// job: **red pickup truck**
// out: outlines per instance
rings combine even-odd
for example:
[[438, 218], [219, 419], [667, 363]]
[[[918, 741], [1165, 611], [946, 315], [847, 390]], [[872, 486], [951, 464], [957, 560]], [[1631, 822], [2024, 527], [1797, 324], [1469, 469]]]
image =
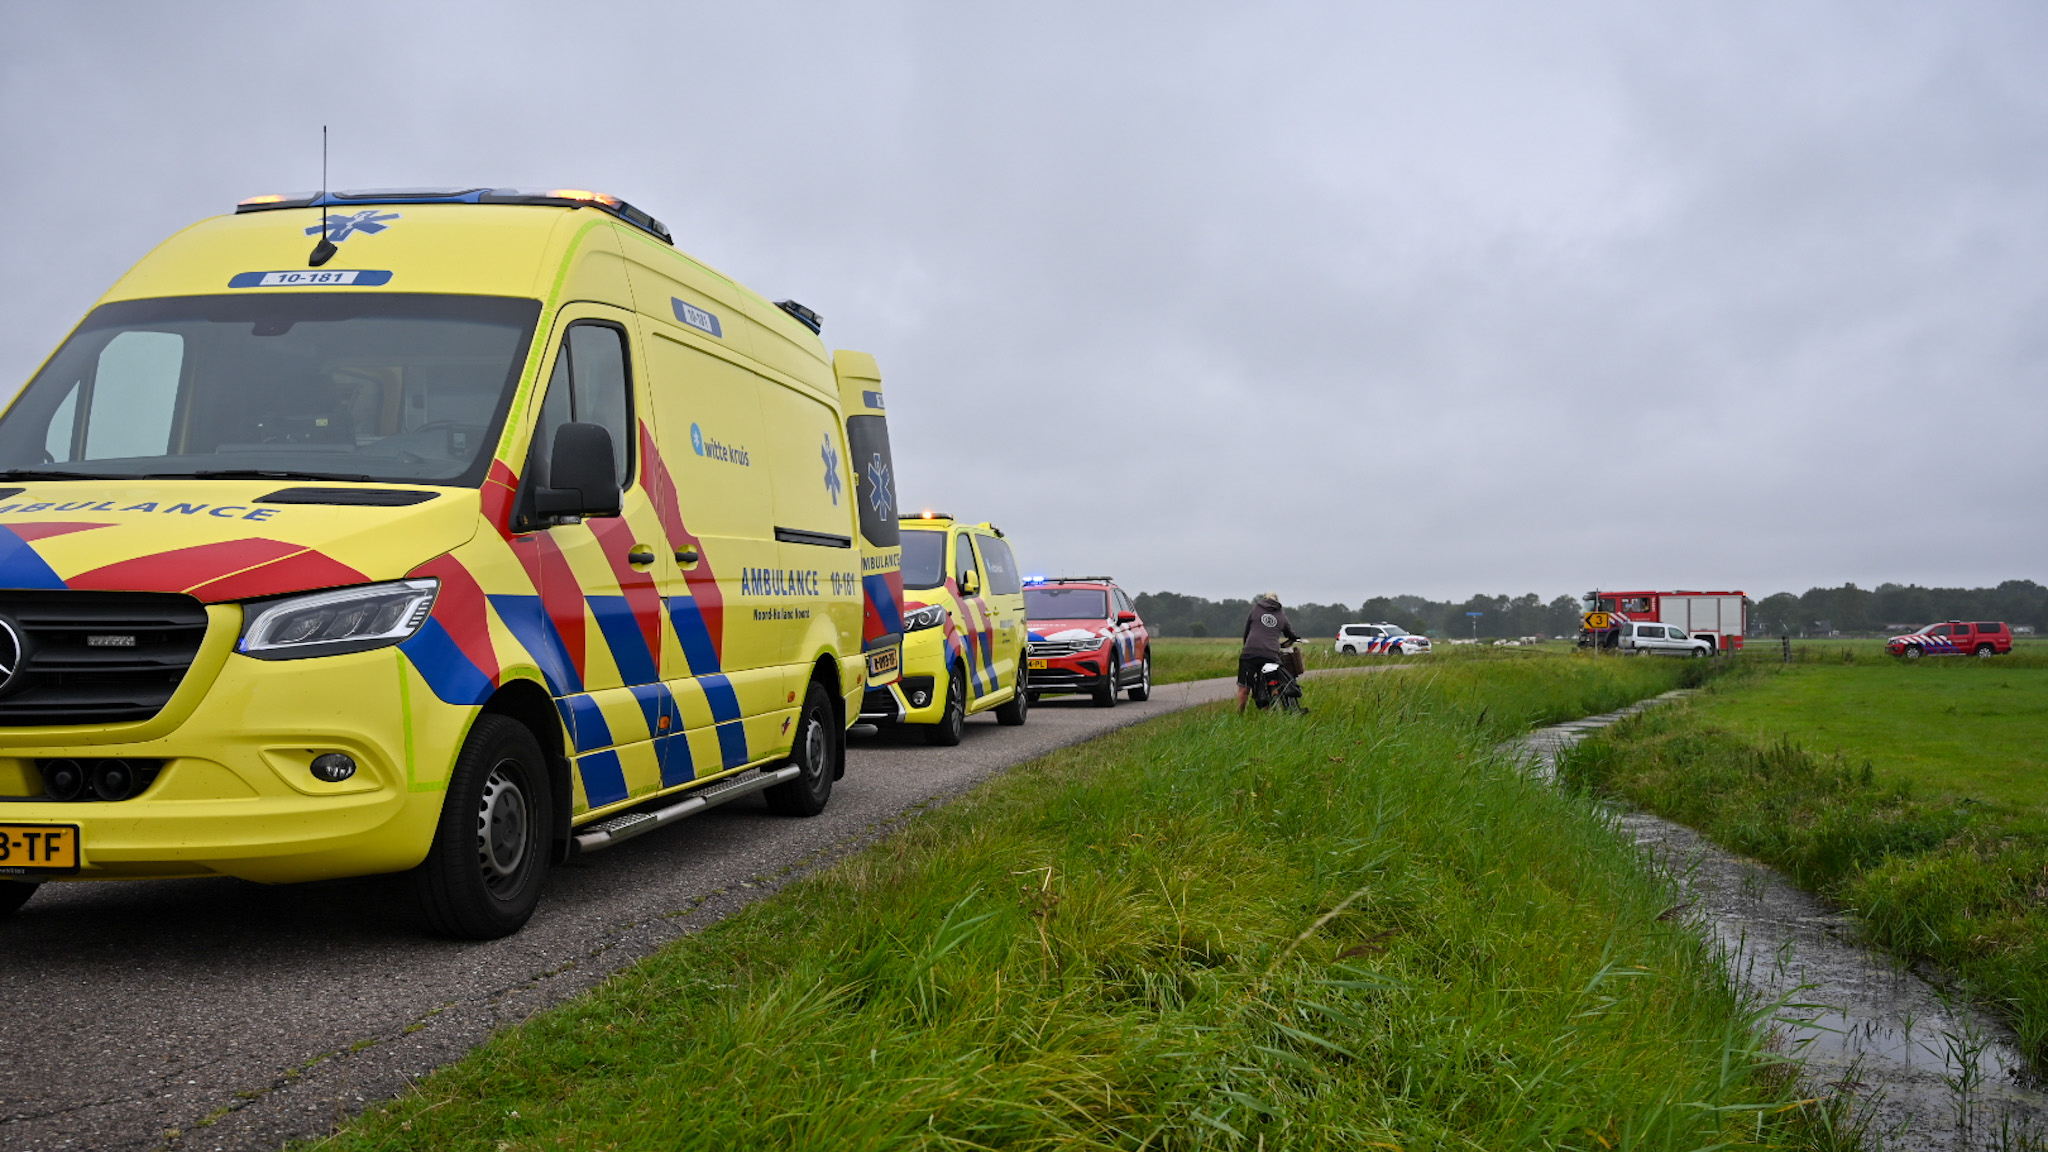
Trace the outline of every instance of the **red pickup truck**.
[[1915, 632], [1891, 638], [1886, 645], [1891, 654], [1908, 659], [1916, 659], [1926, 655], [1968, 655], [1984, 656], [2009, 653], [2012, 646], [2012, 630], [2003, 622], [1984, 622], [1951, 621], [1927, 626]]

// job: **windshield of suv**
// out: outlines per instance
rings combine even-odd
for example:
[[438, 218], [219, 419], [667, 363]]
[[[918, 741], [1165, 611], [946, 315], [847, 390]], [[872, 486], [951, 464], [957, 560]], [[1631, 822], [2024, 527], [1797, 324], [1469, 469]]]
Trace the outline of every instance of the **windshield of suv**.
[[90, 314], [0, 420], [0, 471], [18, 478], [234, 477], [267, 476], [476, 485], [483, 479], [540, 310], [538, 300], [411, 294], [272, 294], [147, 299], [103, 305]]
[[902, 559], [901, 574], [904, 587], [911, 589], [927, 589], [941, 586], [945, 578], [945, 531], [903, 530], [901, 534]]
[[1108, 614], [1106, 594], [1102, 589], [1086, 588], [1030, 587], [1025, 589], [1026, 619], [1051, 620], [1106, 619]]
[[1383, 626], [1385, 635], [1392, 637], [1406, 636], [1410, 634], [1404, 629], [1396, 625], [1388, 624]]

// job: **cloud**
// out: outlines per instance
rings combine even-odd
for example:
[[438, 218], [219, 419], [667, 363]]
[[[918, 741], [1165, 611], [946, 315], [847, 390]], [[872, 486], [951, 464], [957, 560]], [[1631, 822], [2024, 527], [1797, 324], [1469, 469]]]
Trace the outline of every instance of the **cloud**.
[[1973, 584], [2044, 572], [2039, 512], [2048, 456], [2027, 447], [2048, 414], [2042, 326], [2048, 219], [2043, 16], [2021, 4], [1738, 4], [1676, 11], [1625, 5], [1074, 5], [998, 11], [934, 4], [725, 8], [618, 3], [569, 26], [549, 6], [353, 4], [342, 10], [127, 6], [12, 9], [0, 53], [0, 141], [18, 178], [0, 191], [2, 370], [21, 381], [106, 285], [161, 237], [250, 193], [317, 184], [318, 126], [332, 124], [337, 186], [578, 183], [616, 191], [667, 220], [682, 247], [775, 297], [794, 296], [824, 313], [828, 343], [874, 351], [887, 375], [904, 500], [1003, 524], [1032, 570], [1113, 571], [1131, 587], [1226, 595], [1275, 584], [1292, 599], [1351, 600], [1392, 592], [1563, 591], [1624, 583], [1800, 588], [1846, 580]]

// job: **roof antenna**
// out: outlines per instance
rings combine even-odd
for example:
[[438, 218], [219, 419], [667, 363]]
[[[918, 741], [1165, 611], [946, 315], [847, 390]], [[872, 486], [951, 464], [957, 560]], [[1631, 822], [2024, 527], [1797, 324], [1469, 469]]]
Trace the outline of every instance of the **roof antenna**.
[[330, 237], [327, 187], [328, 177], [328, 128], [323, 124], [322, 135], [322, 174], [320, 202], [322, 207], [322, 217], [319, 239], [308, 258], [308, 267], [320, 267], [333, 258], [339, 250]]

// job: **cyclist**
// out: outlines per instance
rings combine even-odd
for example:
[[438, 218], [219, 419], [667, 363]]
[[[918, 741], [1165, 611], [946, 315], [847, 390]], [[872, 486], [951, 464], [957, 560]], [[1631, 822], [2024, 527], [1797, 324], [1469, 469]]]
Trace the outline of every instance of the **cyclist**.
[[1294, 632], [1276, 593], [1268, 591], [1255, 596], [1246, 620], [1237, 678], [1238, 686], [1236, 701], [1238, 713], [1243, 713], [1254, 684], [1266, 663], [1285, 663], [1281, 651], [1281, 639], [1298, 642], [1301, 638]]

